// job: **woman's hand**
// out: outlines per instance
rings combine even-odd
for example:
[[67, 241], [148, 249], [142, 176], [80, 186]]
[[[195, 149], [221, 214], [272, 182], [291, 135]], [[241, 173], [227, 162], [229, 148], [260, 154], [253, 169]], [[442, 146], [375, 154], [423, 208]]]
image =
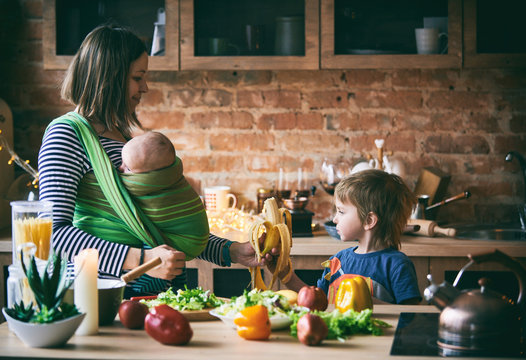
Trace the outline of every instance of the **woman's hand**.
[[167, 245], [161, 245], [152, 249], [145, 250], [144, 262], [146, 262], [157, 257], [161, 258], [162, 263], [158, 266], [147, 272], [147, 274], [153, 277], [167, 280], [171, 280], [182, 273], [185, 265], [185, 253], [178, 251]]
[[[244, 243], [234, 242], [230, 247], [230, 255], [233, 262], [241, 264], [248, 267], [264, 266], [272, 262], [275, 256], [279, 255], [279, 248], [274, 248], [262, 258], [260, 262], [257, 262], [257, 258], [254, 250], [252, 246], [249, 242]], [[265, 233], [260, 237], [259, 241], [262, 247], [265, 237]]]

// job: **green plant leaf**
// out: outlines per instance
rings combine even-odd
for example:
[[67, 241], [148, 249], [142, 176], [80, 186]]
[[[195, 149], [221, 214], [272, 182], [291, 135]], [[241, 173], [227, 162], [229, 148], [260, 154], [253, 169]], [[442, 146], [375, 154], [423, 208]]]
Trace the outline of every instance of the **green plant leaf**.
[[[43, 323], [49, 323], [75, 315], [79, 313], [77, 308], [73, 305], [63, 304], [62, 300], [67, 290], [74, 281], [67, 279], [67, 261], [60, 258], [57, 254], [53, 253], [46, 263], [46, 265], [42, 275], [39, 274], [34, 255], [29, 260], [29, 267], [22, 261], [22, 266], [30, 287], [33, 292], [39, 310], [33, 313], [30, 317], [30, 322]], [[19, 316], [23, 317], [23, 311], [18, 310]], [[16, 313], [18, 309], [12, 309]]]

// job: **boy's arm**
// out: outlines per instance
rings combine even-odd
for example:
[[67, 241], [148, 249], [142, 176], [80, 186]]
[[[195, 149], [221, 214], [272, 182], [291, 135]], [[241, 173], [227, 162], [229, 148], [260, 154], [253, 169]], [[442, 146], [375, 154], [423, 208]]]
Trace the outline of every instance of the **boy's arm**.
[[[293, 267], [292, 269], [290, 262], [288, 267], [278, 274], [278, 276], [283, 284], [289, 289], [298, 292], [302, 287], [308, 285], [300, 279], [294, 272], [294, 271]], [[291, 275], [287, 282], [285, 282], [281, 279], [286, 279], [286, 278], [289, 273], [291, 271]]]

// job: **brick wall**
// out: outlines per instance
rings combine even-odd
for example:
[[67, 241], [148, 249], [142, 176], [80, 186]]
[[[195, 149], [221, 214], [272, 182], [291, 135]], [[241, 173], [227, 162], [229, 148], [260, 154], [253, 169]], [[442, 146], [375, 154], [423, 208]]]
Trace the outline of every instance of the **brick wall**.
[[[486, 222], [507, 219], [515, 214], [515, 205], [524, 200], [523, 179], [517, 162], [509, 163], [504, 160], [505, 154], [512, 149], [526, 155], [526, 69], [457, 70], [408, 70], [239, 71], [150, 72], [149, 91], [138, 109], [139, 117], [146, 128], [160, 131], [170, 137], [183, 161], [187, 175], [201, 181], [201, 185], [229, 184], [245, 206], [253, 207], [258, 186], [271, 187], [276, 183], [280, 166], [294, 179], [298, 166], [303, 168], [312, 184], [318, 185], [319, 169], [324, 158], [344, 157], [353, 163], [363, 156], [376, 153], [374, 139], [384, 138], [386, 149], [404, 164], [407, 184], [413, 188], [422, 166], [435, 166], [452, 175], [447, 194], [453, 195], [469, 189], [473, 197], [441, 208], [437, 219], [446, 222], [477, 220]], [[42, 63], [42, 0], [3, 0], [2, 5], [10, 11], [0, 11], [2, 21], [0, 95], [13, 109], [15, 125], [15, 148], [20, 155], [35, 163], [43, 131], [49, 121], [73, 108], [59, 98], [59, 85], [64, 71], [44, 71]], [[319, 219], [330, 217], [332, 198], [319, 188], [309, 205]]]

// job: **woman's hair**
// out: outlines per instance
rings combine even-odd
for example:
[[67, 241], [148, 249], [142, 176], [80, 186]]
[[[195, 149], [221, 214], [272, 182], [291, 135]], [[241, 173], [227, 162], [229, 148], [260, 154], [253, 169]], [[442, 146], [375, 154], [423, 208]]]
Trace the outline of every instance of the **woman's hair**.
[[118, 129], [126, 137], [130, 137], [131, 128], [133, 125], [141, 127], [135, 113], [131, 112], [128, 95], [128, 77], [131, 64], [147, 51], [143, 42], [131, 31], [115, 25], [101, 25], [93, 30], [87, 35], [73, 59], [67, 71], [61, 90], [62, 98], [69, 101], [78, 106], [80, 114], [91, 121], [98, 121], [105, 125], [108, 130]]
[[335, 188], [335, 195], [340, 202], [354, 205], [357, 209], [359, 218], [362, 224], [364, 224], [367, 216], [371, 212], [377, 215], [378, 221], [373, 230], [373, 247], [380, 244], [400, 250], [400, 238], [412, 211], [413, 207], [416, 203], [416, 196], [412, 193], [404, 182], [399, 176], [385, 172], [381, 170], [365, 170], [349, 176], [342, 180]]

